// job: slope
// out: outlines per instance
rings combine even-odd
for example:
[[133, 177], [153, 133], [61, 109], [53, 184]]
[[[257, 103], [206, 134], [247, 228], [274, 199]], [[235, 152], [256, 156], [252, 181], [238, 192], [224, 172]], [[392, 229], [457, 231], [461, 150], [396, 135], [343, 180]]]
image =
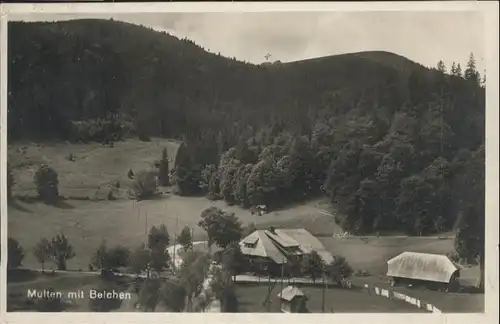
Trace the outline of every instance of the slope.
[[182, 39], [144, 27], [116, 21], [87, 19], [74, 21], [33, 23], [9, 22], [9, 44], [9, 118], [11, 138], [51, 136], [69, 137], [69, 121], [100, 117], [113, 113], [122, 113], [131, 117], [132, 121], [144, 120], [153, 134], [173, 136], [184, 132], [189, 122], [201, 122], [192, 116], [203, 116], [203, 123], [220, 124], [229, 110], [234, 117], [246, 120], [256, 126], [276, 114], [281, 115], [294, 108], [304, 111], [306, 107], [320, 107], [325, 105], [333, 94], [341, 94], [348, 99], [356, 93], [380, 83], [399, 82], [403, 85], [411, 68], [423, 68], [409, 60], [402, 69], [388, 63], [400, 57], [387, 52], [383, 62], [359, 53], [339, 55], [304, 61], [272, 65], [254, 65], [210, 53], [187, 39]]

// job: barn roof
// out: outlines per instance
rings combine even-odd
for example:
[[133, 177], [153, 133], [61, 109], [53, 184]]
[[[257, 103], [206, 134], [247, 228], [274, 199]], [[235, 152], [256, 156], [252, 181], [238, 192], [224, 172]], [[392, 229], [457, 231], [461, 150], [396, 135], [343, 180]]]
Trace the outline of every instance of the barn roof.
[[409, 252], [404, 252], [386, 262], [388, 266], [387, 276], [439, 282], [448, 283], [453, 275], [459, 268], [456, 264], [451, 261], [447, 256], [436, 254]]
[[291, 301], [294, 298], [298, 296], [306, 296], [300, 289], [294, 286], [288, 286], [285, 288], [277, 295], [278, 297], [287, 301]]

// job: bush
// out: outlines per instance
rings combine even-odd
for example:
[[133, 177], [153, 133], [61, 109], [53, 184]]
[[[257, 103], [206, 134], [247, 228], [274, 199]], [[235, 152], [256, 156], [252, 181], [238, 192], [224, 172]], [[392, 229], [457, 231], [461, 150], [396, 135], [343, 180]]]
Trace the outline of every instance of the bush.
[[129, 134], [134, 132], [133, 124], [124, 119], [122, 116], [109, 116], [105, 118], [90, 119], [81, 121], [76, 121], [72, 122], [72, 139], [76, 142], [90, 142], [92, 141], [104, 143], [121, 140]]
[[8, 237], [8, 249], [7, 268], [9, 269], [13, 269], [17, 268], [22, 265], [22, 262], [24, 258], [24, 252], [22, 246], [20, 245], [18, 241], [10, 237]]
[[112, 201], [117, 199], [114, 193], [114, 189], [112, 188], [111, 187], [108, 191], [107, 195], [107, 199]]
[[456, 252], [450, 252], [445, 255], [452, 261], [456, 263], [461, 263], [462, 260], [461, 259], [458, 253]]
[[200, 165], [193, 165], [195, 166], [182, 167], [178, 167], [175, 171], [175, 183], [178, 189], [180, 195], [184, 196], [188, 196], [197, 195], [201, 193], [200, 182], [201, 184], [201, 169]]
[[138, 137], [139, 139], [140, 140], [146, 142], [150, 142], [151, 140], [150, 136], [148, 134], [144, 133], [140, 133]]
[[354, 273], [354, 276], [360, 277], [364, 277], [371, 276], [371, 275], [368, 271], [359, 269]]
[[148, 171], [141, 171], [135, 175], [134, 181], [132, 182], [131, 189], [131, 193], [134, 198], [138, 200], [146, 199], [151, 198], [158, 193], [158, 188], [155, 173]]
[[53, 169], [46, 165], [41, 165], [38, 169], [35, 174], [34, 181], [36, 185], [39, 198], [43, 200], [43, 201], [52, 202], [59, 198], [58, 183], [58, 176], [57, 172]]

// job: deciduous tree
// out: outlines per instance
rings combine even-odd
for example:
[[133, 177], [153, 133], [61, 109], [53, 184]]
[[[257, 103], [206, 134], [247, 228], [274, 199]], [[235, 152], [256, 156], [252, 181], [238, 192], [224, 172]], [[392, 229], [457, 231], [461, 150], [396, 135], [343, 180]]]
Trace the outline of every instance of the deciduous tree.
[[316, 251], [313, 251], [309, 254], [304, 256], [304, 257], [301, 264], [302, 272], [307, 275], [311, 276], [311, 277], [314, 283], [318, 277], [320, 277], [324, 270], [324, 262]]
[[33, 254], [42, 267], [42, 273], [44, 272], [45, 268], [45, 263], [50, 260], [51, 256], [52, 256], [51, 251], [51, 245], [49, 241], [46, 238], [42, 237], [37, 244], [33, 250]]
[[136, 173], [132, 182], [131, 187], [131, 193], [134, 198], [138, 200], [142, 200], [151, 198], [157, 194], [158, 188], [156, 178], [153, 172], [147, 171], [141, 171]]
[[58, 175], [56, 171], [47, 165], [41, 165], [35, 173], [34, 179], [39, 197], [43, 200], [49, 202], [53, 202], [59, 198], [58, 181]]
[[21, 266], [24, 258], [24, 251], [22, 247], [16, 239], [9, 237], [8, 238], [8, 250], [7, 267], [10, 271], [10, 269], [15, 269]]
[[130, 271], [138, 275], [142, 274], [143, 272], [147, 272], [147, 276], [149, 277], [149, 273], [150, 257], [151, 250], [143, 246], [138, 246], [131, 254], [129, 266]]
[[233, 213], [229, 214], [224, 212], [218, 208], [214, 207], [209, 207], [202, 212], [200, 221], [198, 225], [207, 232], [210, 246], [214, 242], [222, 248], [227, 247], [232, 242], [238, 241], [241, 239], [242, 229], [241, 223]]
[[57, 266], [58, 270], [66, 270], [67, 266], [66, 264], [68, 260], [73, 258], [76, 255], [73, 249], [73, 247], [69, 242], [67, 238], [64, 234], [61, 233], [56, 235], [56, 236], [52, 238], [51, 243], [52, 256]]
[[331, 263], [326, 266], [326, 272], [327, 276], [335, 282], [340, 284], [342, 280], [347, 279], [353, 274], [353, 270], [347, 261], [346, 258], [341, 255], [336, 255]]
[[167, 279], [162, 285], [160, 289], [160, 300], [170, 311], [175, 312], [182, 312], [185, 307], [186, 293], [186, 289], [182, 285], [180, 281], [176, 279]]
[[231, 275], [236, 276], [244, 270], [245, 266], [245, 259], [241, 251], [240, 247], [239, 242], [231, 242], [224, 250], [222, 253], [222, 265], [226, 271], [228, 271]]
[[193, 245], [191, 233], [191, 229], [187, 226], [185, 226], [181, 231], [181, 232], [177, 239], [177, 243], [183, 246], [184, 251], [188, 251], [188, 250], [192, 249]]
[[165, 250], [168, 245], [170, 241], [170, 237], [166, 227], [164, 224], [161, 224], [159, 228], [152, 226], [149, 232], [148, 237], [148, 246], [151, 250], [158, 251], [165, 251]]

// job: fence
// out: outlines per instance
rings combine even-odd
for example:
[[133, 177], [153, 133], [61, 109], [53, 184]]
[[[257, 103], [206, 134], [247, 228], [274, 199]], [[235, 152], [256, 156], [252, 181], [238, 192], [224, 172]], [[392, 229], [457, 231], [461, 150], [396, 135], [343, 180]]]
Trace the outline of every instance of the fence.
[[385, 289], [370, 285], [365, 283], [364, 287], [368, 292], [368, 293], [394, 300], [402, 301], [410, 304], [418, 308], [423, 309], [429, 312], [436, 313], [441, 313], [441, 310], [429, 303], [425, 303], [418, 299], [389, 289]]
[[[440, 309], [433, 305], [422, 301], [414, 297], [408, 296], [402, 293], [388, 289], [385, 289], [367, 284], [364, 284], [364, 288], [369, 294], [387, 298], [392, 300], [396, 300], [408, 303], [416, 307], [432, 313], [443, 313]], [[236, 279], [239, 284], [250, 283], [260, 283], [267, 282], [269, 278], [263, 278], [247, 275], [238, 275]], [[283, 283], [302, 284], [309, 284], [318, 286], [324, 284], [320, 279], [315, 282], [311, 280], [306, 278], [292, 278], [290, 279], [286, 278]], [[350, 289], [355, 288], [350, 280], [346, 279], [341, 281], [340, 286], [345, 289]]]

